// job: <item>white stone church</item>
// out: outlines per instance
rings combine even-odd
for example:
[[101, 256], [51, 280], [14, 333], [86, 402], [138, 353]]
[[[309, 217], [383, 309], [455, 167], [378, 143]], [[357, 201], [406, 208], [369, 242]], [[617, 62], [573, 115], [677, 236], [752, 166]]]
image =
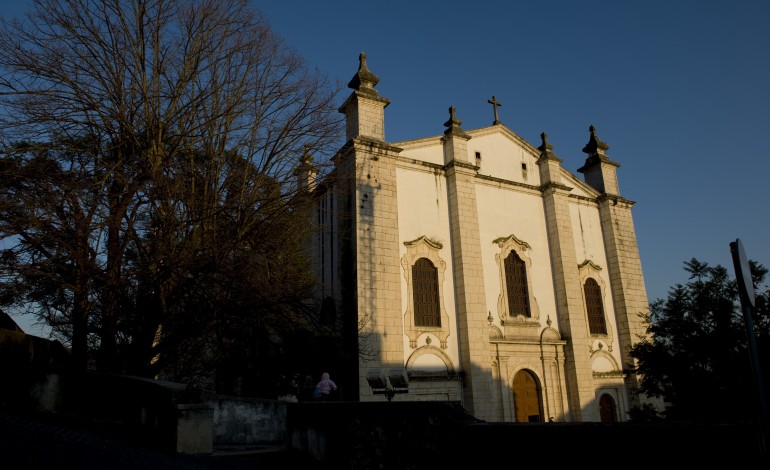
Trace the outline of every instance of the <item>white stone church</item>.
[[620, 165], [611, 159], [592, 126], [587, 134], [586, 159], [579, 177], [562, 167], [543, 133], [540, 147], [530, 144], [497, 120], [497, 105], [493, 96], [494, 125], [465, 131], [451, 107], [443, 134], [404, 142], [385, 142], [385, 109], [391, 101], [374, 90], [379, 78], [368, 69], [365, 53], [361, 53], [359, 69], [348, 85], [353, 91], [339, 110], [346, 117], [346, 143], [334, 157], [334, 171], [318, 181], [310, 158], [299, 168], [300, 183], [317, 196], [315, 259], [327, 304], [334, 305], [340, 331], [359, 354], [344, 372], [359, 401], [410, 400], [458, 400], [474, 417], [491, 422], [619, 422], [628, 420], [630, 409], [643, 403], [636, 376], [629, 371], [628, 349], [646, 332], [638, 314], [649, 310], [631, 210], [635, 203], [620, 195], [616, 173]]

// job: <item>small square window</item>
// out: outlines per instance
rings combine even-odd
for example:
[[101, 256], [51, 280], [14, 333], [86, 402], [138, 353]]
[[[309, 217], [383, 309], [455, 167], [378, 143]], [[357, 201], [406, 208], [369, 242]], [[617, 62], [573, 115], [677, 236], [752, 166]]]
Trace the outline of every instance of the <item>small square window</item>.
[[479, 152], [475, 152], [475, 158], [477, 159], [481, 159], [481, 153]]
[[524, 162], [522, 162], [521, 165], [521, 169], [524, 171], [528, 170], [527, 169], [527, 164]]

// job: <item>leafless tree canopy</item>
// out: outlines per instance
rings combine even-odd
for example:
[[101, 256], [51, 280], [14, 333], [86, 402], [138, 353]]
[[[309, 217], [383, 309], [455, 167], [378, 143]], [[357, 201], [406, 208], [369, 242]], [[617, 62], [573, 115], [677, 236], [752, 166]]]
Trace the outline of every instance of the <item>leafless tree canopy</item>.
[[230, 150], [251, 161], [258, 171], [285, 180], [306, 143], [315, 151], [328, 150], [329, 136], [335, 136], [337, 126], [330, 113], [335, 107], [325, 79], [308, 73], [301, 58], [283, 45], [257, 11], [248, 9], [245, 1], [102, 0], [35, 0], [36, 9], [28, 21], [4, 23], [0, 54], [3, 107], [2, 121], [4, 144], [17, 140], [50, 140], [50, 136], [91, 136], [99, 139], [105, 152], [143, 151], [147, 171], [162, 168], [164, 156], [192, 148], [216, 156]]
[[112, 370], [154, 363], [165, 343], [166, 358], [186, 348], [192, 351], [223, 351], [234, 331], [260, 330], [268, 343], [279, 319], [296, 325], [303, 317], [293, 318], [311, 297], [312, 283], [303, 260], [302, 230], [308, 228], [292, 176], [303, 154], [310, 152], [322, 163], [340, 143], [339, 118], [335, 104], [338, 85], [333, 86], [274, 35], [266, 19], [243, 0], [35, 0], [28, 16], [0, 24], [0, 176], [1, 304], [30, 310], [48, 321], [58, 335], [72, 346], [73, 360], [83, 368], [95, 350], [99, 366]]

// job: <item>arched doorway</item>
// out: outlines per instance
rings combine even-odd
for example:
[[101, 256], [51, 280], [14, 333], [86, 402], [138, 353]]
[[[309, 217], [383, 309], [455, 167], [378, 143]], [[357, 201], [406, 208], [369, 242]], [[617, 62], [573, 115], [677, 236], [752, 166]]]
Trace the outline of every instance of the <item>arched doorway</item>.
[[614, 399], [610, 395], [605, 393], [601, 395], [599, 402], [600, 416], [601, 422], [606, 423], [616, 423], [615, 404]]
[[541, 415], [540, 390], [535, 377], [532, 373], [526, 370], [520, 370], [514, 377], [512, 385], [512, 389], [514, 400], [516, 422], [538, 422], [542, 421]]

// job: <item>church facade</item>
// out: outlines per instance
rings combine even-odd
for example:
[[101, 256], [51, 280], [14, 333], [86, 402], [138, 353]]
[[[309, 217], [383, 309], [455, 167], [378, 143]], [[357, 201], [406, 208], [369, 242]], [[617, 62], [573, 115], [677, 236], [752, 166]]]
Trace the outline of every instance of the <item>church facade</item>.
[[619, 164], [610, 159], [593, 126], [588, 133], [581, 178], [566, 170], [543, 134], [540, 147], [533, 146], [498, 121], [488, 127], [464, 131], [452, 107], [442, 135], [395, 143], [384, 141], [385, 109], [390, 101], [374, 89], [380, 79], [370, 71], [362, 52], [358, 70], [348, 85], [353, 91], [340, 108], [346, 119], [346, 142], [333, 158], [334, 170], [317, 181], [309, 159], [299, 169], [300, 183], [315, 194], [317, 231], [312, 243], [315, 264], [326, 301], [339, 316], [338, 326], [355, 358], [342, 373], [348, 381], [347, 396], [362, 401], [386, 400], [458, 400], [474, 417], [491, 422], [612, 422], [628, 420], [630, 410], [645, 400], [638, 392], [638, 379], [629, 369], [628, 349], [646, 332], [639, 315], [649, 309], [631, 210], [634, 203], [620, 195], [616, 173]]

